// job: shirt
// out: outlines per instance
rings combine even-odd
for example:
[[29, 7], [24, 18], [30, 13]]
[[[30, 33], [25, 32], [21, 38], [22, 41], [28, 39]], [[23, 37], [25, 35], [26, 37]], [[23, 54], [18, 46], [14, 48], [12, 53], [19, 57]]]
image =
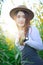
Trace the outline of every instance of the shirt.
[[[27, 34], [27, 38], [26, 36], [27, 39], [28, 40], [23, 43], [26, 44], [32, 47], [37, 50], [43, 50], [43, 46], [42, 42], [38, 29], [37, 30], [36, 26], [30, 26], [29, 30]], [[18, 43], [16, 44], [20, 50], [23, 50], [24, 46], [22, 46]]]

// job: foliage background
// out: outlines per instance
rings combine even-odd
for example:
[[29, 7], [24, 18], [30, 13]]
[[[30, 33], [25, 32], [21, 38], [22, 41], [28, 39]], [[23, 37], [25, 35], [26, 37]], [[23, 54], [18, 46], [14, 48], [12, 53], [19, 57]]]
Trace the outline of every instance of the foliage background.
[[8, 38], [5, 37], [1, 28], [0, 29], [0, 64], [3, 65], [21, 65], [21, 53], [17, 47], [16, 47], [14, 43], [16, 42], [14, 42]]

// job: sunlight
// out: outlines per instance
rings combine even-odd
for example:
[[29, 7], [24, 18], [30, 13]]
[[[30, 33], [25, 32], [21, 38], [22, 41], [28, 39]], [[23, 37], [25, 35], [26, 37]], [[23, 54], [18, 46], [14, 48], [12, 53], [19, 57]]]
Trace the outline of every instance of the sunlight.
[[[32, 9], [31, 7], [32, 5], [35, 1], [34, 0], [30, 1], [32, 0], [17, 0], [19, 1], [15, 0], [8, 0], [10, 1], [6, 0], [7, 1], [4, 0], [3, 6], [2, 7], [2, 11], [1, 15], [2, 21], [0, 22], [2, 22], [1, 26], [6, 36], [10, 37], [11, 38], [15, 36], [15, 34], [16, 36], [18, 31], [16, 25], [14, 21], [9, 15], [10, 10], [15, 7], [24, 3], [26, 6], [31, 8]], [[38, 2], [40, 0], [35, 0]], [[4, 25], [3, 23], [4, 21]]]
[[[15, 23], [9, 15], [10, 10], [13, 6], [10, 0], [8, 0], [10, 1], [6, 0], [4, 4], [3, 2], [2, 12], [1, 16], [2, 20], [1, 23], [2, 21], [1, 25], [2, 29], [3, 29], [4, 33], [7, 37], [11, 38], [15, 36], [15, 33], [17, 36], [16, 31], [17, 33], [17, 28]], [[10, 3], [10, 4], [9, 5], [9, 3]], [[4, 24], [3, 25], [3, 23], [4, 23]]]

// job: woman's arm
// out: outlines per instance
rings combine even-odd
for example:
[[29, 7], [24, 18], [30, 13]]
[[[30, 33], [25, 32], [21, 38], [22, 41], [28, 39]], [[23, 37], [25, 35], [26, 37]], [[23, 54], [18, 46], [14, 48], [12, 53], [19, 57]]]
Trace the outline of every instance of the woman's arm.
[[[26, 42], [25, 40], [25, 44], [27, 44], [32, 47], [36, 49], [37, 50], [43, 50], [43, 46], [42, 42], [38, 29], [34, 26], [30, 28], [31, 30], [31, 33], [28, 34], [28, 38], [29, 38]], [[33, 29], [31, 29], [31, 28], [32, 28]], [[30, 30], [29, 31], [30, 33]]]

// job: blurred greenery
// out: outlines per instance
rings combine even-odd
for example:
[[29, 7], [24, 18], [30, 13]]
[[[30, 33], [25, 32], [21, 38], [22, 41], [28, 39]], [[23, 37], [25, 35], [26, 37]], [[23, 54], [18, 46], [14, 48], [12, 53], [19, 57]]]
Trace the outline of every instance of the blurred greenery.
[[43, 59], [43, 49], [42, 51], [38, 51], [39, 56]]
[[[2, 30], [0, 28], [0, 65], [21, 65], [21, 53], [18, 48], [14, 45], [14, 47], [10, 49], [11, 45], [8, 45], [8, 42], [6, 42], [6, 38], [3, 34]], [[9, 43], [10, 43], [10, 42], [9, 41]], [[12, 43], [13, 45], [13, 42]]]
[[43, 41], [43, 3], [40, 1], [39, 5], [37, 7], [37, 4], [33, 4], [33, 8], [35, 9], [35, 16], [33, 20], [32, 21], [33, 24], [34, 22], [39, 31], [40, 35], [42, 39], [42, 43]]

